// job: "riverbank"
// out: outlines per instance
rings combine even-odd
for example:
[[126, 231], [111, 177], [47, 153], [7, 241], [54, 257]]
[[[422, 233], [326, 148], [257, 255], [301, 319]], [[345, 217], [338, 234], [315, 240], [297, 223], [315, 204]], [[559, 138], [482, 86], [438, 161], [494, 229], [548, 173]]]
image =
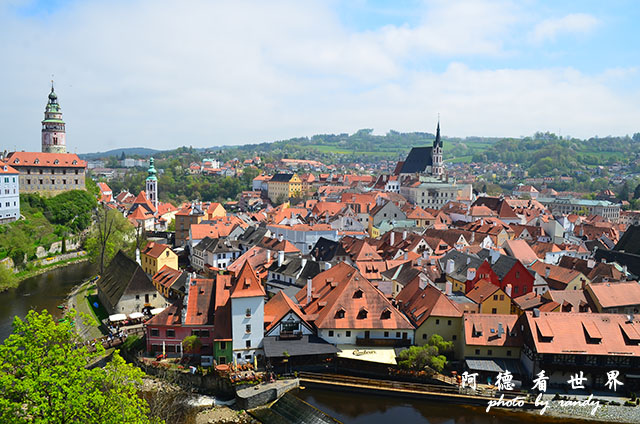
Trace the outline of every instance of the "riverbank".
[[43, 262], [44, 260], [38, 260], [31, 263], [39, 263], [41, 264], [30, 269], [26, 269], [12, 275], [12, 280], [5, 282], [0, 282], [0, 293], [19, 286], [24, 281], [28, 279], [50, 271], [55, 269], [64, 267], [73, 264], [77, 264], [85, 262], [89, 260], [85, 251], [75, 252], [64, 255], [71, 255], [75, 254], [75, 256], [49, 263]]

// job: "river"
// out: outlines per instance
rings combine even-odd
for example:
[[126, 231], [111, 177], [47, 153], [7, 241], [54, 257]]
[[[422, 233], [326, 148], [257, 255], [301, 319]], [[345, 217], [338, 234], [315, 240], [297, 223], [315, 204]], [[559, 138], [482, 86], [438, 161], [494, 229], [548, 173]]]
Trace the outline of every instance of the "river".
[[57, 308], [64, 300], [73, 287], [95, 274], [95, 266], [87, 261], [55, 269], [27, 279], [16, 288], [0, 293], [0, 342], [11, 334], [14, 316], [24, 317], [30, 309], [47, 310], [57, 318], [61, 315], [61, 311]]
[[574, 424], [588, 422], [583, 420], [561, 419], [519, 412], [513, 413], [496, 410], [486, 413], [483, 408], [448, 404], [413, 399], [379, 395], [370, 395], [348, 392], [339, 392], [316, 388], [308, 388], [294, 392], [298, 397], [345, 424], [411, 424], [415, 423], [436, 424], [500, 424], [535, 423]]

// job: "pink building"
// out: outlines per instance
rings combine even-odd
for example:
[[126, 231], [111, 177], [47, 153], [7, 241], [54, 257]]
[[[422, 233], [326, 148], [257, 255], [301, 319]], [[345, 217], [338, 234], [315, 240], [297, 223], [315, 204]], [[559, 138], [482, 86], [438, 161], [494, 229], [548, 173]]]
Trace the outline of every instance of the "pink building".
[[179, 356], [183, 351], [182, 342], [187, 336], [196, 335], [200, 339], [201, 347], [194, 353], [204, 355], [213, 355], [213, 328], [214, 304], [213, 299], [214, 281], [210, 279], [194, 279], [188, 279], [185, 289], [187, 293], [184, 303], [177, 301], [146, 322], [145, 328], [147, 343], [147, 352], [156, 354], [162, 353], [164, 341], [165, 351], [168, 356]]

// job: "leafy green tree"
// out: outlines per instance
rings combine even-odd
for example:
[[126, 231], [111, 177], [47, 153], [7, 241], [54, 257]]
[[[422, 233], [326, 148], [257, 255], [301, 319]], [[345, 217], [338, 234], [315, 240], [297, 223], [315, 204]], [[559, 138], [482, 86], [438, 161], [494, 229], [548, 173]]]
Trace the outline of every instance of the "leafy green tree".
[[149, 406], [139, 393], [143, 375], [142, 371], [126, 363], [116, 352], [108, 365], [103, 368], [95, 367], [90, 369], [86, 367], [105, 353], [101, 346], [92, 354], [86, 346], [79, 347], [71, 324], [67, 322], [55, 323], [51, 315], [45, 311], [41, 313], [31, 310], [23, 321], [16, 316], [13, 323], [13, 332], [0, 347], [0, 422], [13, 424], [34, 423], [140, 423], [160, 422], [148, 416]]
[[45, 200], [46, 210], [45, 216], [54, 224], [64, 225], [74, 231], [81, 231], [89, 227], [91, 220], [92, 211], [96, 206], [96, 198], [91, 194], [83, 190], [72, 190], [60, 194], [54, 197]]
[[633, 194], [634, 199], [640, 199], [640, 184], [639, 184], [635, 187], [634, 192], [634, 196]]
[[439, 339], [432, 336], [430, 340], [434, 344], [429, 344], [422, 346], [413, 346], [401, 352], [398, 358], [400, 367], [420, 371], [431, 371], [442, 372], [447, 363], [447, 357], [441, 354], [437, 345], [439, 345], [446, 349], [451, 342], [446, 342], [438, 335]]
[[626, 200], [627, 201], [629, 200], [630, 190], [629, 184], [627, 180], [622, 186], [622, 187], [619, 193], [619, 198], [624, 201]]
[[438, 353], [443, 354], [449, 354], [453, 352], [454, 345], [452, 341], [445, 341], [442, 336], [437, 334], [433, 334], [429, 339], [427, 343], [429, 346], [433, 346], [438, 349]]
[[2, 290], [10, 287], [16, 282], [16, 278], [11, 269], [4, 264], [0, 262], [0, 290]]
[[189, 354], [193, 354], [198, 353], [200, 348], [202, 345], [200, 338], [194, 335], [192, 335], [184, 338], [182, 342], [183, 349], [185, 353]]
[[105, 266], [115, 255], [119, 250], [130, 251], [132, 246], [135, 246], [136, 239], [134, 227], [123, 216], [119, 211], [103, 207], [97, 208], [94, 218], [95, 223], [90, 234], [85, 241], [85, 247], [91, 259], [99, 264], [100, 273], [103, 274]]

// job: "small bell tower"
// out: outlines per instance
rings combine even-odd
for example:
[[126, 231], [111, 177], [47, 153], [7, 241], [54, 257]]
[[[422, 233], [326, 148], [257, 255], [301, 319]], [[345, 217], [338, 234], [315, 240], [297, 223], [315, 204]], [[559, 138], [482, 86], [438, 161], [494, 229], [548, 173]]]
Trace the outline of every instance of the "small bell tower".
[[51, 91], [48, 97], [48, 102], [45, 111], [45, 118], [42, 122], [42, 152], [47, 153], [66, 153], [66, 138], [65, 123], [62, 119], [62, 114], [60, 106], [58, 102], [57, 95], [54, 90], [53, 79], [51, 82]]
[[157, 179], [157, 172], [154, 166], [154, 159], [151, 157], [149, 161], [148, 177], [146, 179], [146, 193], [148, 198], [153, 205], [157, 212], [158, 204]]

